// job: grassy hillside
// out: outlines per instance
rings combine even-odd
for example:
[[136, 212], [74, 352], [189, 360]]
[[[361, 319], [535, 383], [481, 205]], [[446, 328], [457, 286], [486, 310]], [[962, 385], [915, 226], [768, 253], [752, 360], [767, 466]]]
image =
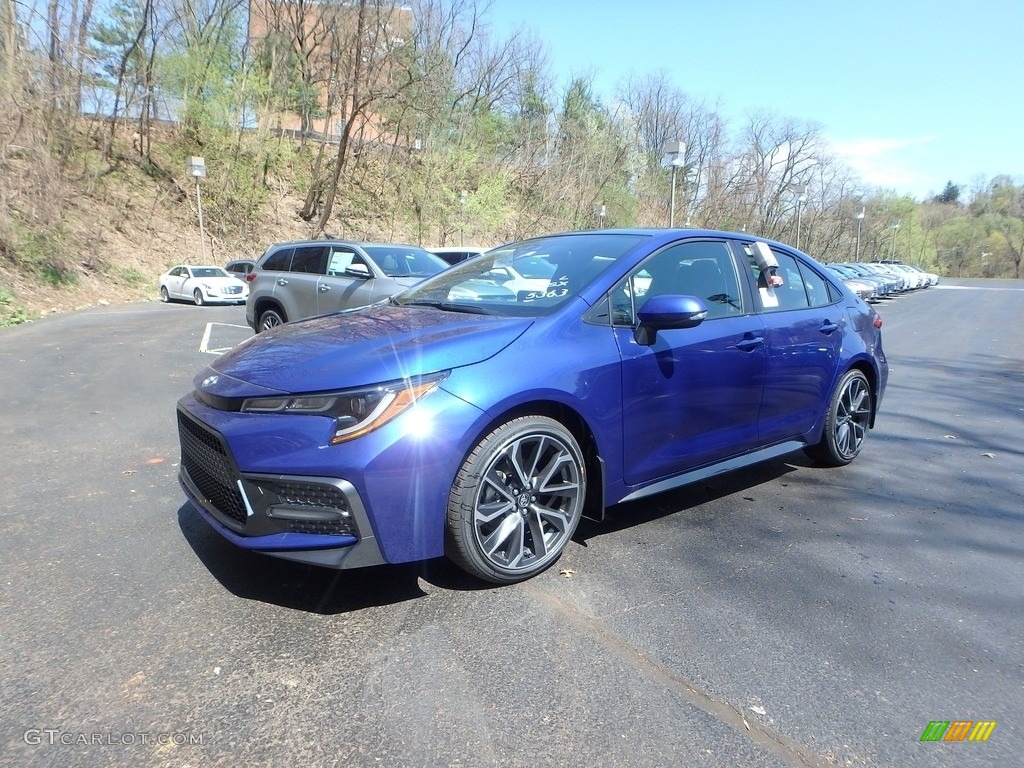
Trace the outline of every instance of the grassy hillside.
[[[149, 162], [139, 152], [134, 134], [121, 131], [105, 153], [103, 149], [107, 123], [85, 126], [80, 143], [62, 163], [44, 151], [21, 145], [8, 145], [0, 162], [0, 187], [0, 327], [52, 314], [105, 303], [157, 300], [157, 277], [171, 265], [201, 261], [195, 182], [187, 173], [185, 158], [172, 133], [150, 148]], [[257, 257], [270, 242], [309, 235], [309, 225], [296, 215], [302, 203], [298, 181], [255, 173], [254, 159], [241, 152], [229, 170], [249, 176], [240, 182], [227, 175], [202, 181], [206, 263], [223, 264], [233, 257]], [[213, 162], [218, 174], [224, 173], [227, 163]], [[218, 158], [221, 150], [207, 147]], [[248, 198], [239, 204], [240, 192]]]

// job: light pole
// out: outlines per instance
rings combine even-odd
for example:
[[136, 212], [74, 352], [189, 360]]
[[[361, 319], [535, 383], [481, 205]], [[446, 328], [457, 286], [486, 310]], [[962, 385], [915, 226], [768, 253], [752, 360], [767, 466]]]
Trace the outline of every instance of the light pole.
[[896, 237], [897, 232], [900, 226], [899, 219], [892, 224], [893, 234], [892, 239], [890, 260], [894, 260], [895, 249]]
[[663, 148], [663, 154], [671, 156], [669, 163], [671, 170], [671, 192], [669, 214], [669, 228], [674, 227], [674, 220], [676, 196], [676, 177], [678, 169], [684, 165], [685, 161], [685, 143], [680, 141], [667, 141]]
[[857, 224], [856, 247], [855, 254], [855, 262], [859, 262], [859, 258], [861, 238], [861, 229], [863, 220], [865, 216], [865, 206], [861, 206], [855, 215], [855, 217]]
[[468, 200], [468, 190], [461, 190], [459, 195], [460, 209], [460, 246], [464, 246], [464, 234], [465, 212]]
[[200, 231], [201, 263], [206, 264], [205, 251], [205, 234], [203, 220], [201, 197], [199, 179], [206, 176], [205, 162], [204, 157], [190, 156], [188, 166], [189, 172], [195, 179], [196, 185], [198, 218]]
[[604, 224], [607, 211], [606, 210], [606, 206], [603, 202], [595, 207], [595, 212], [599, 219], [600, 224], [600, 228], [604, 229]]
[[791, 187], [796, 196], [797, 210], [797, 226], [796, 241], [795, 248], [800, 249], [801, 231], [802, 204], [807, 200], [807, 184], [798, 184]]

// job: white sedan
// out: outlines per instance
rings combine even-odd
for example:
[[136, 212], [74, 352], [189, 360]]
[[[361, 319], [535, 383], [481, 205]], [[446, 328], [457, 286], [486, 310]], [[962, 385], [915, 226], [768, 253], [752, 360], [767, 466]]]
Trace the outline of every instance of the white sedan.
[[248, 285], [222, 268], [214, 266], [198, 266], [178, 265], [161, 275], [158, 282], [161, 301], [166, 302], [177, 299], [192, 301], [198, 306], [208, 303], [245, 303], [249, 292]]
[[484, 274], [485, 278], [506, 288], [515, 293], [522, 291], [546, 291], [549, 287], [550, 280], [557, 267], [544, 256], [529, 256], [519, 259], [514, 269], [511, 264], [496, 262], [493, 268]]

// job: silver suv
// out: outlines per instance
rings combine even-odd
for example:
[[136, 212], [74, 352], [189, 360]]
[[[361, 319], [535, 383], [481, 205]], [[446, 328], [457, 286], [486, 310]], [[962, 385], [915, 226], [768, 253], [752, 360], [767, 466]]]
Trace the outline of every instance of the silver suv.
[[422, 248], [409, 245], [356, 242], [331, 239], [279, 243], [270, 246], [257, 262], [256, 269], [246, 276], [250, 289], [246, 307], [246, 322], [257, 332], [291, 321], [367, 305], [395, 294], [448, 267], [447, 263]]

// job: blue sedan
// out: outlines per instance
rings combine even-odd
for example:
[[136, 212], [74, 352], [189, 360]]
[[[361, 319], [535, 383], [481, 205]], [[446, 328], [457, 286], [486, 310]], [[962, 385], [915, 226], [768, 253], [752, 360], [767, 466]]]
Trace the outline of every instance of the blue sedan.
[[[289, 324], [260, 334], [202, 370], [176, 409], [182, 456], [179, 481], [195, 508], [215, 530], [241, 548], [338, 569], [447, 556], [469, 573], [493, 583], [511, 583], [536, 575], [559, 559], [583, 515], [601, 519], [606, 506], [640, 498], [801, 449], [829, 467], [847, 464], [859, 454], [882, 399], [888, 371], [881, 338], [881, 317], [820, 264], [794, 248], [742, 234], [688, 229], [572, 232], [511, 243], [439, 274], [381, 303]], [[495, 270], [541, 259], [551, 264], [548, 284], [517, 291], [480, 291]]]

